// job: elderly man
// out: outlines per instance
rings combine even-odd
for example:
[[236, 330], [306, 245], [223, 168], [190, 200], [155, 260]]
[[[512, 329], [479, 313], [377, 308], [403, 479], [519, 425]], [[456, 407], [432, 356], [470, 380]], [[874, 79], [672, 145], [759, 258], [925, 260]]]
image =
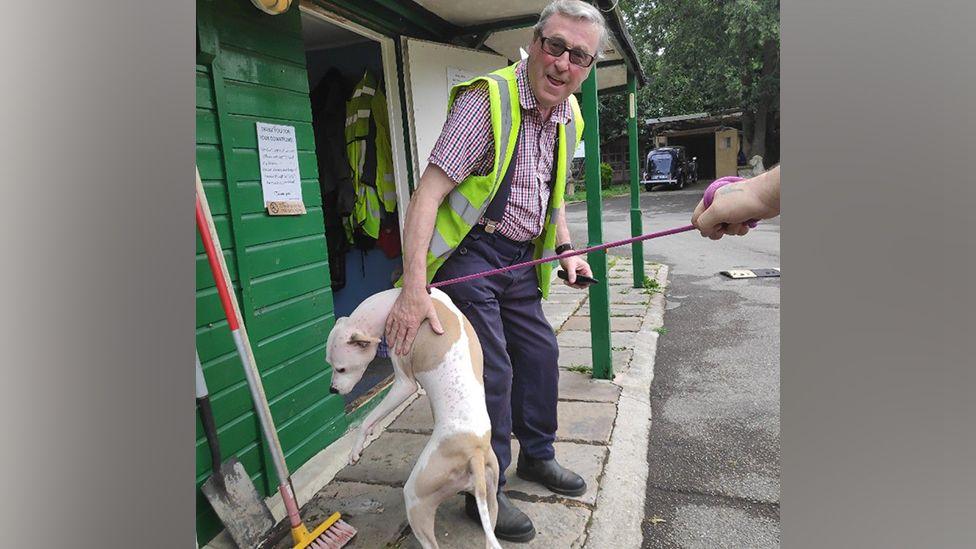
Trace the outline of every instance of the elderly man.
[[[408, 353], [420, 324], [427, 319], [436, 333], [443, 332], [425, 284], [561, 253], [572, 248], [564, 214], [563, 199], [569, 163], [582, 134], [583, 120], [573, 93], [588, 75], [608, 39], [604, 19], [595, 7], [579, 0], [555, 0], [544, 9], [535, 28], [527, 60], [461, 84], [452, 89], [450, 113], [409, 206], [405, 223], [403, 289], [388, 318], [385, 337], [397, 354]], [[505, 482], [504, 471], [511, 461], [511, 433], [520, 440], [517, 476], [540, 483], [556, 493], [573, 496], [586, 492], [584, 479], [556, 462], [553, 445], [557, 426], [558, 354], [557, 340], [542, 310], [541, 299], [548, 296], [552, 264], [545, 263], [442, 288], [472, 323], [483, 348], [486, 402], [492, 425], [492, 445], [502, 472], [499, 482], [497, 537], [525, 543], [535, 536], [534, 524], [500, 491]], [[571, 287], [583, 288], [575, 283], [576, 274], [592, 276], [590, 267], [580, 256], [559, 260]], [[472, 519], [478, 516], [471, 497], [466, 508]]]

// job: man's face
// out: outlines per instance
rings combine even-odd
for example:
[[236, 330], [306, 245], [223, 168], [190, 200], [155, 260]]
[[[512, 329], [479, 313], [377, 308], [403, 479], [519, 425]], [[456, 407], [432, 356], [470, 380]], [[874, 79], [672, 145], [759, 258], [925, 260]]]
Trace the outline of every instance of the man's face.
[[570, 49], [578, 49], [595, 57], [600, 38], [600, 29], [598, 25], [569, 18], [557, 13], [548, 19], [542, 32], [544, 38], [562, 41], [567, 47], [567, 51], [557, 58], [543, 50], [541, 37], [535, 37], [529, 49], [527, 68], [530, 85], [540, 106], [546, 110], [561, 103], [577, 90], [597, 61], [585, 68], [570, 62]]

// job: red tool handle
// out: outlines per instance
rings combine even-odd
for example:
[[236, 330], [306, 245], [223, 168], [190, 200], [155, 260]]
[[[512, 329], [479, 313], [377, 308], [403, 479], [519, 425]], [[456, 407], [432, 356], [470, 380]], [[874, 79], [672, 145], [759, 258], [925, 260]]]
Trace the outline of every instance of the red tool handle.
[[220, 300], [229, 324], [230, 330], [235, 331], [239, 329], [237, 318], [228, 290], [229, 284], [223, 279], [223, 275], [217, 256], [218, 251], [216, 249], [208, 228], [205, 215], [200, 200], [199, 195], [196, 198], [196, 224], [206, 252], [209, 264], [215, 280]]

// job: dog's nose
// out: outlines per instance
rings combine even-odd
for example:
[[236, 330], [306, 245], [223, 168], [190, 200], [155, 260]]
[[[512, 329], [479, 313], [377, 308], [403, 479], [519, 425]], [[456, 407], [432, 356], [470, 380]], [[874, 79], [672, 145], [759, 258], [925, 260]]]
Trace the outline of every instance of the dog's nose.
[[330, 393], [334, 394], [338, 394], [339, 393], [338, 389], [333, 386], [330, 386]]

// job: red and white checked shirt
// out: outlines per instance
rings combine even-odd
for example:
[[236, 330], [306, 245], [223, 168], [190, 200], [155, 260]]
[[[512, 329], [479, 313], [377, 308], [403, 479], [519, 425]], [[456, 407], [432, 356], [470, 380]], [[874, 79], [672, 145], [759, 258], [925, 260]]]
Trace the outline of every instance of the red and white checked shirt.
[[[548, 120], [543, 120], [538, 108], [538, 103], [530, 87], [524, 63], [520, 61], [516, 68], [516, 79], [521, 109], [521, 123], [510, 196], [497, 232], [515, 241], [528, 241], [541, 234], [551, 190], [548, 184], [554, 167], [553, 156], [558, 124], [567, 124], [571, 116], [571, 109], [567, 100], [554, 108]], [[490, 102], [487, 82], [479, 81], [461, 92], [455, 100], [441, 133], [429, 157], [429, 161], [442, 169], [456, 184], [470, 175], [485, 175], [491, 172], [494, 156], [494, 148], [490, 120]]]

